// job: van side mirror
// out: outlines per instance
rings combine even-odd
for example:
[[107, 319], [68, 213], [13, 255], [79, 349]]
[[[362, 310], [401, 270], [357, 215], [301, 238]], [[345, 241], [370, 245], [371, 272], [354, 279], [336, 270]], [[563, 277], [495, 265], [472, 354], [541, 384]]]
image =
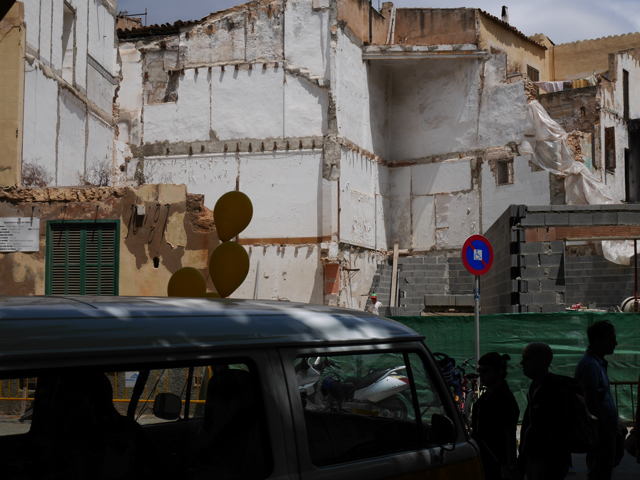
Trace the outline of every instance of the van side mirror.
[[161, 393], [156, 396], [153, 408], [154, 415], [158, 418], [166, 420], [174, 420], [179, 419], [182, 408], [182, 401], [177, 395], [169, 393]]
[[452, 420], [445, 415], [437, 414], [433, 414], [431, 423], [433, 439], [438, 446], [456, 443], [456, 429]]

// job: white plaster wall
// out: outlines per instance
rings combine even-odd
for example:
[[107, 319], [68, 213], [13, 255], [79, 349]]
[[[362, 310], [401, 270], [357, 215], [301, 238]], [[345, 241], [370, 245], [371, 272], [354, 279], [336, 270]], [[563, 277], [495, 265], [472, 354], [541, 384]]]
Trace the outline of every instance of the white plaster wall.
[[115, 22], [114, 18], [102, 4], [101, 0], [89, 0], [89, 36], [88, 53], [110, 73], [115, 75], [115, 65], [116, 51], [114, 47]]
[[422, 195], [420, 196], [412, 196], [411, 206], [412, 218], [412, 226], [413, 240], [412, 245], [413, 249], [419, 251], [428, 250], [435, 246], [435, 196], [431, 195]]
[[240, 157], [239, 175], [240, 181], [240, 190], [248, 195], [254, 205], [254, 214], [251, 223], [241, 236], [245, 238], [315, 237], [321, 235], [322, 229], [322, 156], [321, 152], [312, 152], [271, 153]]
[[167, 141], [172, 142], [190, 142], [210, 139], [210, 76], [207, 70], [203, 69], [196, 73], [194, 69], [185, 70], [185, 74], [180, 76], [177, 103], [146, 104], [144, 112], [144, 143], [150, 143]]
[[122, 65], [122, 79], [120, 83], [120, 88], [118, 92], [119, 114], [118, 122], [119, 132], [118, 139], [126, 142], [132, 145], [140, 145], [142, 140], [142, 122], [141, 124], [143, 91], [142, 82], [142, 66], [140, 52], [135, 48], [135, 44], [131, 43], [126, 43], [119, 46]]
[[[76, 9], [76, 15], [75, 22], [76, 34], [75, 45], [76, 51], [75, 62], [75, 82], [83, 90], [87, 90], [87, 62], [88, 40], [88, 32], [89, 8], [88, 1], [84, 0], [77, 0], [73, 5]], [[107, 112], [111, 113], [111, 109], [108, 109]]]
[[213, 209], [218, 199], [225, 193], [235, 189], [238, 172], [238, 161], [234, 155], [194, 155], [192, 156], [168, 157], [148, 157], [144, 159], [144, 172], [147, 183], [162, 183], [183, 184], [188, 186], [188, 193], [204, 195], [204, 203], [207, 208]]
[[614, 115], [602, 109], [600, 119], [601, 125], [600, 132], [601, 158], [598, 163], [605, 169], [605, 129], [611, 127], [615, 127], [615, 143], [616, 165], [615, 172], [611, 173], [607, 172], [604, 175], [604, 182], [611, 196], [616, 199], [621, 200], [625, 200], [625, 167], [624, 154], [625, 148], [628, 148], [628, 135], [625, 123], [622, 118]]
[[540, 171], [533, 171], [530, 165], [530, 155], [514, 157], [514, 184], [497, 186], [495, 176], [490, 167], [488, 162], [484, 162], [481, 167], [482, 185], [481, 199], [482, 203], [482, 227], [481, 232], [486, 232], [506, 209], [513, 204], [540, 205], [550, 205], [550, 197], [549, 174], [546, 170]]
[[255, 16], [255, 20], [247, 30], [246, 49], [246, 61], [271, 61], [284, 59], [283, 44], [284, 15], [282, 13], [282, 2], [274, 3], [270, 4], [271, 10], [268, 8], [260, 8]]
[[354, 245], [375, 249], [377, 226], [376, 188], [378, 183], [377, 164], [355, 152], [343, 148], [341, 160], [340, 193], [340, 241]]
[[440, 193], [447, 193], [471, 189], [471, 170], [469, 158], [461, 160], [448, 160], [443, 162], [415, 165], [411, 167], [412, 177], [412, 195], [430, 195]]
[[69, 186], [78, 185], [78, 173], [85, 173], [85, 150], [86, 140], [85, 136], [86, 118], [86, 106], [75, 97], [62, 89], [59, 99], [59, 125], [57, 159], [56, 186]]
[[399, 239], [399, 249], [407, 249], [411, 248], [412, 221], [411, 220], [411, 167], [402, 167], [398, 168], [389, 168], [391, 208], [392, 213], [391, 220], [391, 230], [393, 239]]
[[40, 5], [40, 18], [39, 22], [40, 30], [39, 51], [41, 60], [45, 65], [50, 66], [51, 62], [52, 36], [52, 2], [44, 1], [41, 0]]
[[452, 248], [462, 246], [468, 236], [480, 233], [479, 226], [479, 215], [480, 207], [478, 189], [467, 193], [447, 194], [436, 195], [435, 205], [436, 217], [435, 223], [436, 225], [436, 248]]
[[284, 137], [319, 136], [326, 134], [327, 128], [328, 95], [326, 91], [302, 78], [286, 74], [284, 122]]
[[37, 52], [39, 50], [40, 34], [40, 20], [41, 0], [33, 0], [24, 2], [24, 19], [26, 27], [26, 43]]
[[484, 78], [478, 128], [478, 147], [484, 148], [504, 145], [510, 142], [520, 142], [523, 137], [523, 125], [526, 121], [527, 99], [524, 93], [524, 87], [522, 81], [511, 84], [504, 83], [506, 79], [506, 60], [505, 55], [492, 55], [489, 60], [483, 64], [483, 72]]
[[106, 123], [101, 119], [90, 113], [87, 120], [88, 130], [87, 156], [86, 161], [87, 168], [91, 168], [92, 165], [106, 165], [112, 169], [113, 164], [114, 130], [110, 125]]
[[42, 167], [51, 175], [52, 181], [55, 181], [56, 161], [56, 132], [58, 120], [57, 116], [58, 106], [58, 85], [55, 81], [48, 78], [39, 70], [37, 61], [31, 65], [25, 61], [24, 123], [23, 134], [23, 163], [35, 163]]
[[232, 298], [242, 298], [249, 299], [253, 298], [256, 278], [256, 269], [259, 261], [258, 298], [264, 300], [286, 300], [290, 301], [317, 304], [322, 304], [324, 291], [323, 270], [320, 261], [320, 249], [318, 245], [289, 245], [281, 246], [270, 245], [245, 247], [249, 253], [250, 261], [250, 270], [244, 283], [232, 294]]
[[87, 98], [94, 103], [107, 115], [111, 116], [113, 111], [113, 99], [115, 90], [115, 86], [110, 83], [105, 77], [92, 66], [88, 64], [87, 73]]
[[388, 156], [387, 145], [388, 141], [387, 112], [388, 106], [386, 94], [387, 84], [389, 75], [385, 69], [377, 66], [369, 67], [362, 59], [362, 49], [356, 45], [339, 29], [337, 33], [338, 41], [335, 50], [335, 80], [332, 87], [336, 104], [336, 111], [339, 133], [363, 148], [383, 157]]
[[291, 64], [310, 70], [312, 75], [322, 76], [330, 81], [330, 21], [328, 8], [323, 11], [312, 11], [312, 0], [289, 0], [286, 5], [285, 51], [287, 61]]
[[283, 122], [284, 100], [284, 73], [282, 67], [276, 68], [245, 70], [235, 70], [228, 68], [223, 72], [220, 67], [213, 67], [212, 72], [211, 129], [215, 131], [218, 139], [222, 140], [242, 138], [257, 138], [282, 137], [284, 127]]
[[52, 16], [51, 39], [51, 66], [57, 71], [61, 71], [62, 67], [62, 43], [63, 21], [63, 2], [52, 1]]
[[390, 160], [404, 160], [424, 158], [430, 156], [462, 151], [475, 147], [478, 123], [479, 77], [480, 61], [475, 59], [429, 59], [407, 65], [402, 65], [393, 68], [393, 86], [391, 100], [390, 130], [391, 146]]
[[393, 250], [394, 239], [392, 233], [392, 218], [394, 213], [391, 209], [391, 193], [390, 176], [389, 168], [380, 164], [376, 164], [378, 174], [376, 188], [376, 250]]

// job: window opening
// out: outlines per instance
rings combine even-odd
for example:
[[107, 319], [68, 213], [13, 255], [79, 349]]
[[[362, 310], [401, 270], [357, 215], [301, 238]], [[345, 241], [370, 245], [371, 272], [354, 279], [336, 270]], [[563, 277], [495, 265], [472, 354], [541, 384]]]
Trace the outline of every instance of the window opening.
[[538, 82], [540, 81], [539, 76], [539, 70], [536, 69], [528, 65], [527, 66], [527, 75], [531, 80], [533, 82]]
[[[107, 373], [93, 369], [68, 369], [35, 373], [28, 383], [17, 379], [0, 377], [0, 415], [16, 415], [25, 402], [28, 415], [15, 422], [0, 422], [0, 439], [5, 457], [3, 468], [10, 478], [18, 480], [36, 478], [133, 478], [141, 476], [152, 478], [226, 478], [256, 480], [270, 477], [273, 465], [264, 405], [257, 368], [250, 359], [213, 360], [211, 364], [184, 362], [180, 366], [147, 364], [143, 368], [151, 368], [144, 377], [139, 365], [125, 365]], [[138, 403], [131, 401], [134, 388], [142, 388]], [[25, 396], [20, 399], [16, 390], [24, 384]], [[33, 455], [34, 444], [42, 455]], [[129, 413], [129, 402], [136, 408]], [[137, 387], [137, 377], [142, 380]]]
[[499, 186], [513, 184], [514, 182], [513, 159], [505, 159], [496, 161], [496, 185]]
[[623, 116], [624, 120], [629, 120], [629, 72], [623, 69], [623, 97], [624, 105]]
[[[385, 352], [381, 353], [301, 357], [297, 358], [294, 365], [303, 407], [311, 460], [317, 467], [359, 460], [435, 445], [430, 433], [432, 415], [444, 413], [444, 408], [433, 382], [423, 367], [424, 362], [416, 353]], [[410, 384], [412, 376], [415, 385]]]
[[616, 166], [615, 141], [615, 127], [609, 127], [605, 129], [605, 146], [604, 150], [605, 156], [605, 168], [607, 171], [611, 171], [615, 170]]

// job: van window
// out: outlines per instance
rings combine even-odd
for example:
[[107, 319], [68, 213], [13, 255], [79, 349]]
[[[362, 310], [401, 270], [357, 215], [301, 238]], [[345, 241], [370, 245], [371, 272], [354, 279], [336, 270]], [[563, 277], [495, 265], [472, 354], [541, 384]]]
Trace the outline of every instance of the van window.
[[[203, 478], [262, 479], [268, 477], [272, 469], [272, 460], [263, 401], [256, 367], [250, 360], [144, 370], [139, 367], [123, 368], [116, 372], [64, 371], [42, 373], [28, 383], [21, 380], [2, 380], [0, 395], [0, 450], [8, 461], [4, 464], [11, 479], [56, 478], [82, 479], [145, 478]], [[27, 396], [22, 400], [4, 386], [21, 387]], [[139, 398], [136, 409], [129, 409], [137, 380]]]
[[347, 355], [325, 355], [297, 358], [294, 366], [299, 390], [301, 396], [311, 458], [314, 465], [323, 466], [418, 449], [435, 444], [429, 434], [432, 414], [445, 414], [440, 397], [424, 367], [421, 357], [415, 353], [383, 353]]

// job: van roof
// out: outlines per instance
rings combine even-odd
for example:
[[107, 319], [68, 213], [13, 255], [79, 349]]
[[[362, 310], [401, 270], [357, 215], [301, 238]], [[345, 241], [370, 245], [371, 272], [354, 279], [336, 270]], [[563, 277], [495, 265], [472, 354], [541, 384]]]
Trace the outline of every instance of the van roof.
[[360, 311], [334, 307], [274, 301], [250, 300], [149, 297], [71, 296], [34, 296], [0, 297], [0, 370], [11, 369], [17, 361], [71, 358], [87, 353], [105, 357], [122, 356], [125, 352], [138, 357], [147, 353], [161, 356], [178, 351], [218, 348], [251, 348], [268, 346], [303, 345], [378, 343], [423, 339], [416, 332], [397, 322]]

